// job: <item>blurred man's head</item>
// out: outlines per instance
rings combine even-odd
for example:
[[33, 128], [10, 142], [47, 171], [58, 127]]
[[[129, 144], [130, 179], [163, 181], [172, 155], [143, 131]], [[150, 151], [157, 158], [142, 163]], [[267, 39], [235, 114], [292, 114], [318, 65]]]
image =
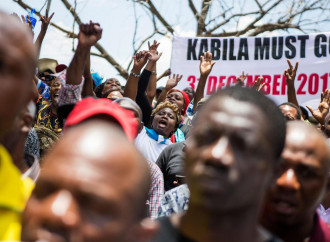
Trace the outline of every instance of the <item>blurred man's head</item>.
[[234, 87], [222, 90], [210, 98], [198, 113], [192, 130], [191, 139], [187, 147], [186, 158], [186, 166], [187, 182], [191, 192], [190, 205], [206, 209], [215, 213], [230, 213], [248, 207], [258, 207], [261, 201], [275, 162], [279, 157], [284, 145], [285, 131], [285, 122], [282, 115], [275, 104], [263, 95], [251, 89]]
[[36, 66], [36, 55], [32, 40], [32, 35], [27, 28], [14, 17], [0, 12], [0, 93], [0, 136], [2, 136], [5, 131], [9, 130], [16, 116], [28, 103], [31, 99], [33, 94], [33, 82], [32, 82]]
[[146, 202], [150, 185], [150, 176], [147, 163], [143, 157], [137, 150], [132, 142], [127, 139], [122, 131], [117, 127], [104, 120], [90, 120], [69, 129], [47, 157], [38, 182], [25, 211], [23, 222], [22, 240], [29, 241], [41, 240], [50, 241], [143, 241], [148, 239], [148, 233], [154, 230], [153, 225], [147, 229], [142, 221], [147, 222], [147, 211]]
[[296, 120], [300, 120], [301, 118], [301, 113], [299, 109], [295, 104], [288, 102], [287, 102], [280, 105], [279, 108], [286, 119], [288, 121]]
[[127, 110], [129, 110], [133, 112], [134, 116], [137, 121], [138, 125], [138, 133], [142, 130], [143, 126], [142, 117], [142, 111], [138, 104], [131, 99], [126, 97], [122, 97], [124, 98], [119, 98], [115, 100], [121, 107]]
[[316, 209], [320, 203], [325, 191], [328, 180], [330, 156], [325, 137], [313, 127], [302, 122], [290, 122], [287, 127], [287, 131], [285, 147], [282, 154], [282, 159], [275, 168], [275, 177], [267, 193], [264, 206], [262, 222], [270, 231], [274, 230], [283, 229], [290, 230], [290, 226], [302, 226], [312, 221], [315, 214]]

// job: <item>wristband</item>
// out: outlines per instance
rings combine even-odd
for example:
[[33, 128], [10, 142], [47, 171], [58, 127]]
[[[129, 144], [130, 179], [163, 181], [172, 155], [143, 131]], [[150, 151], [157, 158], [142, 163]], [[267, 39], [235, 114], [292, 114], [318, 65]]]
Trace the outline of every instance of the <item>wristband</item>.
[[130, 75], [132, 75], [134, 77], [139, 78], [140, 76], [140, 74], [137, 74], [132, 71], [131, 71]]
[[157, 72], [156, 71], [152, 71], [151, 74], [157, 75]]

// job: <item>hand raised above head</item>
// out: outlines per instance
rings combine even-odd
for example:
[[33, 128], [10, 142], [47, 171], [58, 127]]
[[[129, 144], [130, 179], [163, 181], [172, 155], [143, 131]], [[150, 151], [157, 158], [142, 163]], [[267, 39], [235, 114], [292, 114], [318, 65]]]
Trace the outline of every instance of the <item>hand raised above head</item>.
[[263, 83], [264, 78], [261, 76], [254, 82], [254, 83], [252, 88], [258, 91], [259, 92], [262, 90], [265, 85], [265, 83]]
[[212, 62], [212, 54], [208, 51], [204, 53], [204, 57], [202, 56], [200, 56], [200, 72], [201, 76], [208, 76], [211, 71], [213, 67], [216, 62]]
[[170, 77], [166, 84], [165, 89], [169, 91], [170, 90], [174, 88], [182, 78], [184, 76], [177, 74], [175, 75], [174, 73], [171, 79]]
[[40, 20], [38, 20], [42, 22], [41, 27], [42, 30], [47, 30], [47, 29], [49, 25], [51, 20], [55, 13], [53, 12], [49, 17], [48, 14], [48, 9], [46, 9], [46, 13], [45, 16], [40, 15]]
[[135, 54], [137, 55], [133, 56], [133, 67], [132, 71], [136, 74], [140, 73], [141, 70], [145, 65], [150, 57], [150, 52], [148, 51], [141, 51], [137, 53]]
[[236, 86], [243, 86], [244, 85], [244, 81], [245, 81], [248, 75], [247, 73], [245, 74], [244, 75], [244, 70], [241, 75], [236, 79]]
[[310, 105], [306, 106], [312, 114], [317, 121], [322, 125], [324, 125], [326, 115], [329, 113], [330, 101], [330, 90], [328, 89], [326, 89], [324, 93], [321, 94], [321, 101], [317, 109], [315, 111]]
[[90, 23], [88, 24], [81, 24], [80, 27], [80, 31], [78, 35], [78, 39], [80, 44], [90, 47], [94, 45], [101, 39], [102, 35], [102, 29], [100, 26], [100, 24], [90, 21]]
[[289, 68], [284, 71], [284, 75], [286, 78], [286, 82], [288, 86], [294, 86], [294, 83], [298, 67], [299, 62], [296, 62], [295, 67], [293, 67], [290, 61], [291, 60], [287, 60], [289, 67]]

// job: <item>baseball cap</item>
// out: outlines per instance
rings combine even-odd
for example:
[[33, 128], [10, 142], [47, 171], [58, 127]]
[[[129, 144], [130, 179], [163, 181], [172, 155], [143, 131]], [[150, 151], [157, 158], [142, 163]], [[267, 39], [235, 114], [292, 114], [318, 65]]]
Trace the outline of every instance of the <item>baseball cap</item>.
[[138, 124], [132, 112], [121, 107], [116, 103], [104, 98], [96, 99], [92, 97], [88, 97], [83, 99], [75, 105], [73, 109], [67, 117], [64, 127], [64, 130], [69, 127], [76, 125], [86, 120], [98, 115], [103, 114], [108, 116], [116, 121], [122, 128], [128, 138], [132, 141], [136, 138], [137, 132]]

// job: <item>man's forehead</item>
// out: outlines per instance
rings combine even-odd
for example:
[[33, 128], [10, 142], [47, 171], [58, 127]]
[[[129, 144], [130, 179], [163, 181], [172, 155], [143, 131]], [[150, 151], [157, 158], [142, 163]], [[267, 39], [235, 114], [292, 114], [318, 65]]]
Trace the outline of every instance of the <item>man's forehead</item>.
[[260, 110], [252, 104], [245, 102], [239, 101], [229, 97], [219, 98], [214, 100], [206, 105], [204, 107], [201, 111], [200, 115], [199, 122], [196, 122], [196, 126], [198, 123], [202, 124], [207, 122], [218, 123], [223, 123], [230, 124], [236, 126], [250, 126], [256, 122], [260, 123], [264, 121], [264, 118]]

